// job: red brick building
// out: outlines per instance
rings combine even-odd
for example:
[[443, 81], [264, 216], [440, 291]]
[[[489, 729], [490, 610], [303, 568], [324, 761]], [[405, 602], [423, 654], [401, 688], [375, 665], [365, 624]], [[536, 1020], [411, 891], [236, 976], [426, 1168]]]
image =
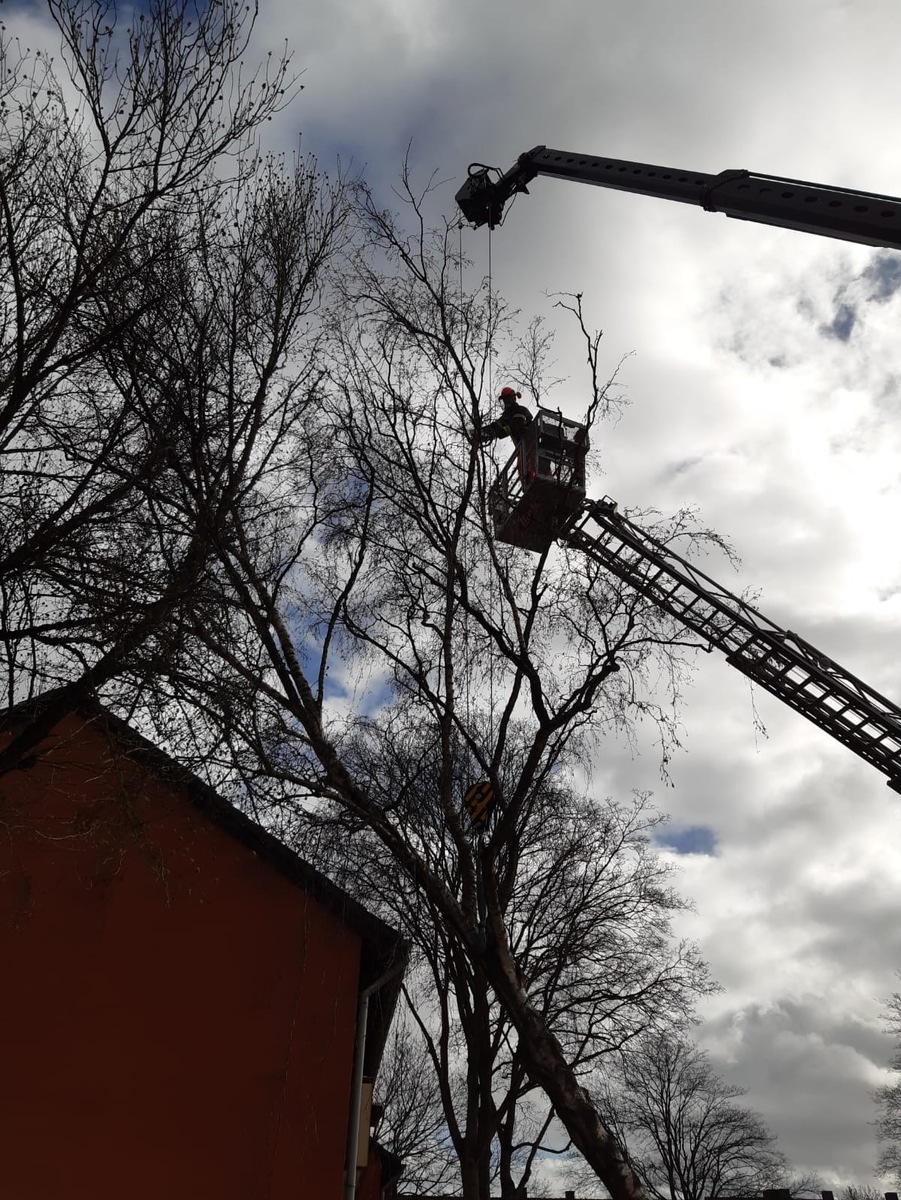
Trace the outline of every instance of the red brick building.
[[[98, 705], [61, 720], [25, 766], [0, 778], [0, 1192], [13, 1200], [342, 1200], [355, 1111], [363, 1114], [358, 1200], [377, 1200], [383, 1183], [374, 1152], [367, 1150], [367, 1088], [359, 1079], [375, 1075], [399, 988], [407, 951], [401, 938], [276, 840]], [[40, 708], [40, 700], [0, 716], [0, 747]], [[355, 1044], [363, 1047], [355, 1072]]]

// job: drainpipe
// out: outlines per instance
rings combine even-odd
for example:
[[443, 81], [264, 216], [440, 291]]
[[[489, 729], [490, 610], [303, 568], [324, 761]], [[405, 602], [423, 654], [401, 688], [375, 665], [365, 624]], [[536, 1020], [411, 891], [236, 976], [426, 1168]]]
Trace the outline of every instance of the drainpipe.
[[360, 992], [358, 1003], [354, 1061], [345, 1170], [344, 1200], [354, 1200], [356, 1191], [357, 1146], [359, 1141], [365, 1046], [367, 1033], [369, 1002], [371, 995], [382, 987], [389, 979], [405, 970], [405, 962], [389, 969], [374, 982]]

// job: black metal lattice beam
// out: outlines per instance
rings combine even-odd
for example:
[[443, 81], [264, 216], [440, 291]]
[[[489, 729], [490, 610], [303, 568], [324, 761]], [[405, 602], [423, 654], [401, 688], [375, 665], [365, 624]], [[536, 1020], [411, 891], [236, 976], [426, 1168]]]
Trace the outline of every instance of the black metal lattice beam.
[[615, 501], [599, 501], [586, 501], [574, 524], [559, 536], [560, 541], [590, 557], [726, 655], [728, 662], [888, 776], [888, 784], [901, 793], [901, 709], [794, 633], [781, 628], [617, 511]]

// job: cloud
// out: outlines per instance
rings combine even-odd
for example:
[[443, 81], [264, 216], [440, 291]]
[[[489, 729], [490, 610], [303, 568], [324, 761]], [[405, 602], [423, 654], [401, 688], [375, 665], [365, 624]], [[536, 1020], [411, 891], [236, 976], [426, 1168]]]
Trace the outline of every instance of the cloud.
[[[811, 992], [767, 1006], [750, 1004], [738, 1012], [711, 1022], [707, 1032], [714, 1061], [730, 1079], [749, 1089], [748, 1102], [757, 1108], [763, 1097], [771, 1126], [780, 1130], [780, 1147], [789, 1155], [797, 1172], [819, 1172], [826, 1186], [852, 1182], [870, 1177], [877, 1154], [869, 1095], [878, 1075], [877, 1062], [890, 1048], [871, 1020], [839, 1014], [830, 996]], [[845, 981], [835, 980], [835, 990], [840, 992]]]

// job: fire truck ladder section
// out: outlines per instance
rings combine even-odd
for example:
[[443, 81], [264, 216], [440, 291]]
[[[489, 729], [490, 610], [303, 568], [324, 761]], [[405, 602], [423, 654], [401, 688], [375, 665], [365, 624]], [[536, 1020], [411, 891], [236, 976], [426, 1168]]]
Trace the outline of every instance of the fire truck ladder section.
[[585, 500], [573, 523], [557, 535], [559, 541], [584, 553], [722, 652], [730, 664], [888, 776], [888, 786], [901, 793], [901, 709], [792, 632], [782, 629], [618, 512], [616, 503], [606, 497], [603, 501]]

